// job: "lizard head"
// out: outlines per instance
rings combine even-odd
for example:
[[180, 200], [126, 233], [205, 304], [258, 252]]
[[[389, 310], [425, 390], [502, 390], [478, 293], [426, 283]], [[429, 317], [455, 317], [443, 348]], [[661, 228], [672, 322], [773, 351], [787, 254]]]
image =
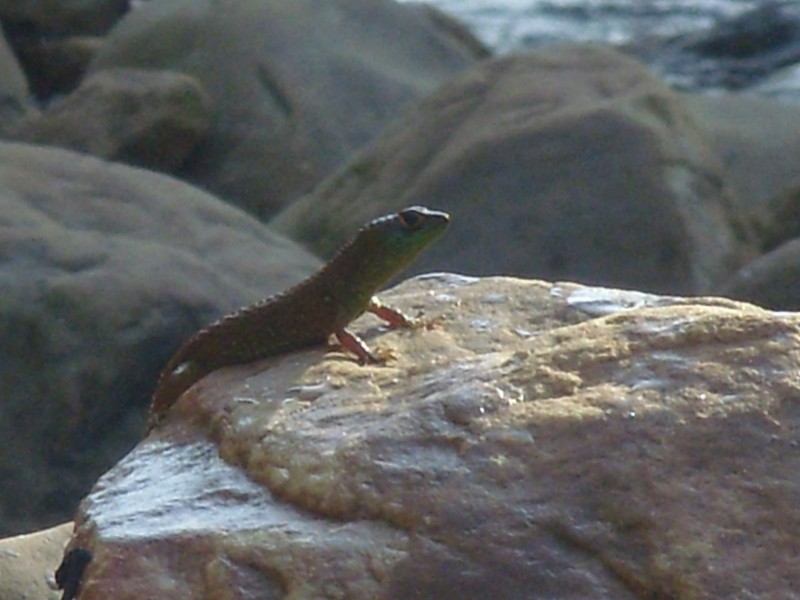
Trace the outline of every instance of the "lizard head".
[[324, 282], [325, 292], [331, 299], [337, 313], [334, 325], [343, 327], [366, 309], [372, 297], [387, 283], [405, 268], [427, 247], [442, 235], [449, 222], [449, 214], [414, 205], [393, 214], [375, 219], [360, 229], [353, 239], [345, 245], [324, 269], [312, 279], [314, 286]]
[[447, 213], [413, 205], [394, 214], [375, 219], [362, 228], [357, 237], [369, 251], [366, 257], [373, 262], [376, 269], [384, 275], [383, 284], [409, 265], [420, 253], [443, 234], [451, 218]]

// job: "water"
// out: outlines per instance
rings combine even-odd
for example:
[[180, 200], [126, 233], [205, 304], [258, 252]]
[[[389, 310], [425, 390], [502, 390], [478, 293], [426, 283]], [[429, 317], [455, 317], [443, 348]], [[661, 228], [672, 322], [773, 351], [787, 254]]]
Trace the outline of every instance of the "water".
[[671, 35], [708, 28], [720, 19], [730, 18], [757, 7], [762, 2], [751, 0], [428, 0], [434, 5], [465, 22], [480, 39], [494, 50], [501, 53], [555, 41], [587, 41], [619, 44], [650, 35]]
[[[591, 42], [618, 45], [650, 44], [638, 56], [678, 88], [696, 90], [744, 89], [794, 102], [800, 102], [800, 25], [797, 26], [796, 37], [788, 46], [789, 61], [766, 48], [764, 56], [710, 59], [680, 52], [668, 41], [680, 35], [703, 34], [722, 21], [729, 20], [769, 4], [764, 0], [427, 0], [432, 4], [463, 21], [488, 46], [496, 53], [524, 50], [555, 42]], [[800, 20], [800, 1], [784, 0], [770, 2]], [[772, 25], [764, 25], [764, 18], [753, 20], [769, 32]], [[777, 72], [779, 76], [777, 83], [768, 77]]]

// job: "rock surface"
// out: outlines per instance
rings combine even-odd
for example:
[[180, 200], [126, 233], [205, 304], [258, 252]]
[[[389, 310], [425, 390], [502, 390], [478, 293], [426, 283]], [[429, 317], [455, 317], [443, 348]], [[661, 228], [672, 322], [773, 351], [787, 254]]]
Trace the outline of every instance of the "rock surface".
[[439, 275], [406, 283], [383, 296], [390, 304], [445, 319], [436, 329], [382, 333], [367, 316], [352, 328], [396, 356], [387, 365], [362, 367], [342, 355], [313, 350], [216, 372], [183, 395], [164, 424], [100, 480], [81, 507], [70, 548], [83, 547], [95, 555], [83, 578], [81, 599], [202, 598], [495, 599], [788, 598], [800, 587], [797, 559], [800, 445], [800, 318], [718, 298], [682, 299], [566, 284]]
[[51, 35], [72, 34], [98, 34], [107, 31], [129, 8], [130, 0], [0, 0], [0, 17], [9, 28], [21, 27], [27, 30]]
[[15, 55], [6, 40], [4, 35], [0, 34], [0, 131], [6, 128], [9, 121], [22, 116], [28, 109], [28, 86], [26, 78]]
[[197, 80], [182, 73], [128, 69], [107, 69], [88, 77], [74, 93], [50, 105], [43, 113], [24, 119], [8, 136], [25, 142], [56, 146], [87, 153], [101, 158], [167, 172], [177, 170], [208, 133], [211, 126], [211, 109], [209, 100]]
[[49, 586], [48, 582], [61, 561], [64, 547], [70, 538], [73, 528], [73, 523], [66, 523], [47, 530], [0, 540], [0, 600], [58, 600], [62, 595]]
[[96, 71], [112, 67], [165, 69], [184, 72], [197, 78], [209, 93], [214, 109], [214, 125], [208, 145], [184, 171], [184, 176], [257, 215], [267, 216], [296, 195], [308, 190], [373, 135], [406, 103], [433, 90], [438, 84], [476, 60], [473, 48], [448, 29], [439, 25], [424, 12], [387, 0], [331, 0], [322, 7], [317, 0], [242, 0], [225, 9], [212, 0], [177, 0], [169, 2], [151, 2], [126, 16], [108, 38], [91, 68]]
[[719, 293], [724, 296], [750, 302], [766, 308], [778, 310], [800, 311], [800, 239], [794, 239], [783, 244], [745, 265], [729, 280], [720, 287]]
[[159, 370], [183, 339], [222, 313], [288, 287], [314, 270], [320, 262], [291, 242], [271, 232], [253, 218], [184, 183], [146, 171], [108, 163], [71, 152], [18, 144], [0, 144], [0, 357], [0, 388], [3, 392], [0, 414], [0, 533], [28, 531], [67, 519], [95, 480], [142, 436], [147, 404]]
[[316, 189], [284, 210], [271, 224], [323, 254], [331, 253], [340, 239], [355, 230], [368, 215], [412, 204], [432, 205], [450, 211], [455, 219], [449, 235], [417, 264], [420, 271], [436, 265], [473, 274], [513, 274], [679, 293], [700, 293], [728, 277], [751, 255], [750, 234], [737, 218], [733, 196], [720, 163], [701, 136], [681, 100], [639, 63], [610, 50], [585, 46], [562, 46], [525, 55], [508, 56], [480, 63], [420, 103]]
[[770, 99], [738, 94], [707, 96], [686, 94], [681, 97], [701, 132], [724, 164], [726, 180], [730, 181], [737, 193], [733, 197], [737, 202], [737, 211], [742, 217], [755, 224], [762, 243], [771, 247], [775, 247], [773, 231], [764, 231], [763, 222], [775, 216], [771, 200], [794, 182], [800, 181], [800, 139], [797, 124], [800, 119], [800, 106], [781, 103]]

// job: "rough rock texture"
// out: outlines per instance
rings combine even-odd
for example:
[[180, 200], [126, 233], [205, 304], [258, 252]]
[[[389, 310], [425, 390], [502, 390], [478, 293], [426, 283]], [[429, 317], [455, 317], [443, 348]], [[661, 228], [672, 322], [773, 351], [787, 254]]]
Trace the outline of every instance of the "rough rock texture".
[[800, 316], [773, 313], [723, 299], [657, 297], [640, 293], [501, 278], [481, 280], [442, 274], [406, 283], [383, 297], [394, 305], [444, 319], [436, 329], [382, 333], [370, 316], [353, 324], [371, 343], [396, 354], [386, 366], [361, 367], [348, 358], [318, 349], [216, 372], [178, 401], [165, 424], [104, 476], [82, 504], [70, 548], [83, 547], [95, 555], [84, 576], [81, 600], [163, 598], [513, 599], [788, 598], [800, 588], [797, 565], [800, 530], [800, 376]]
[[98, 157], [163, 171], [172, 171], [180, 167], [211, 128], [211, 109], [209, 100], [197, 80], [182, 73], [128, 69], [108, 69], [89, 76], [74, 93], [52, 104], [41, 114], [25, 119], [8, 136], [26, 142], [57, 146], [88, 153]]
[[165, 69], [185, 72], [197, 78], [208, 91], [216, 111], [211, 140], [183, 174], [222, 197], [261, 216], [269, 215], [290, 199], [307, 190], [377, 132], [406, 103], [433, 90], [439, 83], [476, 60], [473, 48], [423, 12], [389, 0], [329, 0], [322, 5], [316, 0], [241, 0], [222, 5], [210, 0], [176, 0], [169, 2], [149, 2], [139, 10], [131, 12], [110, 35], [92, 68], [127, 67]]
[[800, 120], [800, 107], [754, 96], [738, 95], [684, 95], [683, 99], [698, 127], [725, 165], [725, 177], [738, 192], [733, 198], [737, 201], [737, 211], [744, 218], [754, 223], [763, 243], [774, 248], [774, 233], [769, 227], [765, 230], [763, 222], [774, 216], [771, 199], [786, 189], [794, 181], [800, 180], [800, 139], [797, 124]]
[[68, 541], [73, 529], [73, 523], [66, 523], [47, 530], [0, 540], [0, 600], [58, 600], [62, 595], [49, 586], [48, 582], [61, 561], [64, 547]]
[[455, 216], [452, 230], [436, 249], [440, 256], [425, 256], [417, 266], [422, 271], [432, 264], [471, 274], [501, 273], [567, 279], [660, 291], [697, 293], [726, 278], [750, 255], [749, 235], [737, 221], [730, 187], [726, 184], [720, 162], [704, 141], [679, 98], [638, 63], [610, 50], [583, 46], [562, 46], [526, 55], [508, 56], [480, 63], [419, 104], [310, 194], [293, 203], [270, 224], [324, 253], [333, 252], [338, 240], [352, 232], [367, 215], [416, 203], [444, 208]]
[[148, 399], [161, 366], [184, 338], [223, 312], [285, 288], [315, 270], [318, 260], [245, 214], [184, 183], [145, 171], [107, 163], [71, 152], [17, 144], [0, 144], [0, 419], [0, 534], [27, 531], [67, 519], [95, 479], [135, 443], [143, 432]]

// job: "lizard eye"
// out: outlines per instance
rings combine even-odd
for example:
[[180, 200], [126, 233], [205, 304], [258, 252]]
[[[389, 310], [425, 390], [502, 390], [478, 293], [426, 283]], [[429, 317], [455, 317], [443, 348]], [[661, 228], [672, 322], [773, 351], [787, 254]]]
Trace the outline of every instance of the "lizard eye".
[[425, 219], [424, 215], [420, 211], [410, 208], [397, 213], [401, 223], [405, 228], [413, 231], [421, 226]]

